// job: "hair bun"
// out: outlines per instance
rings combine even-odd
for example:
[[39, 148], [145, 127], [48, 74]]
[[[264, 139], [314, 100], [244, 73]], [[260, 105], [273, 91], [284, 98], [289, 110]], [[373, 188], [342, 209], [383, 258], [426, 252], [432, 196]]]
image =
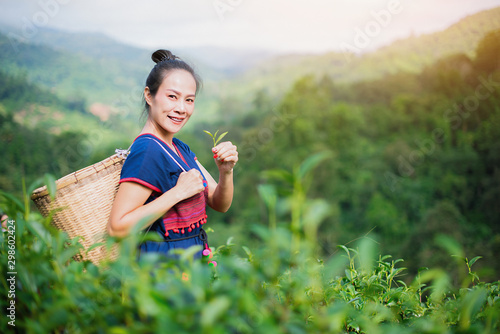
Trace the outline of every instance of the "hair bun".
[[165, 50], [161, 49], [154, 52], [151, 57], [154, 62], [157, 63], [158, 63], [162, 61], [166, 61], [178, 59], [180, 58], [174, 55], [169, 50]]

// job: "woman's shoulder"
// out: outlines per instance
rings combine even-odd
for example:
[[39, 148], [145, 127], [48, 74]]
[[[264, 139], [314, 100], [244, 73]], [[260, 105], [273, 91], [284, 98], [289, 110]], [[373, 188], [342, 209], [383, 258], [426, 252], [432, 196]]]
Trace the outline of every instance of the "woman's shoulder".
[[130, 151], [126, 161], [128, 160], [133, 161], [141, 161], [145, 160], [151, 162], [161, 159], [162, 155], [161, 151], [162, 151], [161, 145], [155, 137], [151, 135], [147, 134], [140, 134], [134, 141], [130, 149]]
[[138, 136], [134, 141], [131, 148], [131, 152], [135, 150], [137, 152], [156, 151], [161, 150], [161, 140], [154, 136], [154, 135], [147, 133]]

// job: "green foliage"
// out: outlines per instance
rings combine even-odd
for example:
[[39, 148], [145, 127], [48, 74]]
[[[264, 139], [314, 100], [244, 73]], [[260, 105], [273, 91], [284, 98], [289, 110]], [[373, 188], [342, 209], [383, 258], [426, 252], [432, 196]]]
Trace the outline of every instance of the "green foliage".
[[75, 47], [72, 53], [59, 48], [51, 48], [46, 45], [37, 43], [30, 44], [0, 33], [0, 64], [2, 69], [15, 76], [24, 74], [31, 83], [50, 89], [55, 89], [59, 97], [69, 99], [82, 94], [83, 99], [109, 104], [122, 99], [125, 94], [127, 98], [132, 94], [134, 89], [141, 86], [144, 74], [147, 69], [144, 65], [118, 58], [96, 57], [89, 57], [77, 52]]
[[217, 137], [219, 130], [216, 131], [215, 134], [213, 134], [210, 132], [206, 130], [203, 131], [208, 134], [213, 140], [213, 147], [217, 146], [217, 145], [224, 137], [228, 132], [227, 131], [223, 133], [218, 136]]
[[[209, 211], [210, 221], [217, 233], [211, 236], [211, 244], [219, 246], [216, 271], [189, 260], [173, 263], [149, 256], [137, 263], [134, 252], [137, 240], [131, 238], [119, 242], [123, 254], [117, 261], [98, 268], [89, 262], [74, 262], [71, 257], [81, 249], [78, 242], [51, 228], [48, 220], [29, 212], [28, 199], [21, 200], [23, 175], [32, 189], [47, 172], [59, 177], [111, 155], [115, 147], [128, 147], [138, 127], [124, 125], [121, 113], [102, 123], [87, 111], [91, 102], [119, 100], [120, 112], [140, 108], [131, 89], [138, 80], [136, 67], [127, 73], [128, 63], [107, 59], [98, 65], [92, 55], [73, 57], [46, 47], [22, 44], [24, 58], [14, 58], [10, 46], [2, 49], [0, 60], [4, 72], [0, 73], [0, 208], [16, 220], [17, 250], [19, 254], [18, 315], [20, 332], [162, 332], [245, 332], [486, 333], [499, 331], [498, 286], [500, 238], [498, 199], [500, 194], [500, 73], [497, 68], [497, 30], [480, 41], [487, 29], [498, 27], [498, 8], [470, 18], [444, 32], [409, 39], [358, 58], [346, 65], [345, 55], [293, 56], [277, 60], [225, 88], [223, 84], [207, 85], [206, 95], [196, 99], [201, 123], [189, 123], [181, 135], [209, 170], [215, 172], [202, 130], [209, 127], [230, 130], [241, 155], [235, 170], [235, 197], [230, 211], [223, 216]], [[1, 240], [2, 272], [6, 271], [5, 238]], [[9, 328], [2, 321], [0, 331]], [[186, 272], [191, 280], [181, 279]]]
[[[239, 79], [225, 82], [222, 91], [231, 91], [231, 95], [240, 96], [243, 101], [248, 102], [252, 96], [249, 91], [253, 92], [265, 89], [273, 95], [283, 96], [293, 85], [296, 81], [305, 76], [310, 75], [320, 78], [327, 76], [340, 83], [348, 83], [365, 82], [371, 80], [384, 79], [385, 88], [392, 82], [385, 82], [386, 76], [391, 75], [402, 77], [401, 73], [419, 73], [427, 66], [431, 65], [442, 58], [457, 54], [463, 54], [469, 57], [474, 57], [477, 45], [488, 32], [500, 29], [499, 17], [500, 9], [497, 7], [471, 15], [442, 31], [414, 36], [399, 40], [374, 52], [364, 52], [360, 50], [362, 54], [350, 54], [348, 50], [317, 55], [309, 55], [295, 54], [278, 57], [265, 62], [260, 66], [249, 71]], [[399, 79], [399, 86], [392, 86], [396, 91], [409, 84]], [[352, 38], [343, 41], [355, 47], [354, 32]], [[498, 53], [490, 52], [490, 59], [494, 62]], [[371, 87], [377, 91], [383, 87]]]
[[112, 155], [114, 149], [122, 146], [118, 143], [129, 136], [123, 130], [127, 129], [126, 123], [121, 123], [120, 132], [113, 128], [113, 124], [102, 122], [93, 115], [87, 112], [86, 101], [77, 99], [67, 100], [58, 97], [48, 90], [27, 81], [25, 76], [13, 76], [0, 71], [0, 158], [0, 189], [13, 192], [17, 195], [21, 195], [20, 184], [23, 176], [31, 183], [45, 173], [51, 173], [58, 178]]
[[[448, 269], [454, 280], [462, 281], [456, 268], [447, 255], [436, 255], [436, 250], [441, 248], [435, 238], [442, 233], [452, 236], [463, 246], [467, 254], [482, 254], [479, 270], [487, 280], [496, 279], [500, 272], [496, 254], [500, 246], [497, 201], [499, 194], [498, 173], [500, 133], [500, 71], [484, 72], [478, 67], [478, 60], [464, 54], [454, 54], [431, 64], [418, 74], [398, 73], [376, 80], [345, 85], [324, 76], [319, 80], [310, 75], [299, 79], [280, 101], [270, 105], [262, 97], [262, 92], [255, 93], [259, 108], [229, 127], [231, 132], [242, 136], [237, 142], [243, 166], [236, 179], [236, 189], [245, 189], [237, 193], [227, 221], [261, 221], [278, 227], [306, 213], [299, 200], [284, 199], [293, 192], [294, 170], [312, 154], [327, 151], [332, 152], [332, 158], [319, 164], [307, 181], [308, 195], [321, 200], [323, 204], [309, 202], [303, 206], [321, 212], [330, 210], [318, 228], [318, 241], [324, 254], [334, 253], [336, 244], [344, 244], [371, 230], [379, 236], [383, 252], [407, 259], [408, 272], [415, 275], [423, 263]], [[477, 54], [495, 54], [496, 44], [481, 41]], [[260, 194], [265, 199], [260, 211], [255, 199]], [[277, 181], [274, 185], [262, 184], [266, 177]], [[262, 170], [272, 171], [263, 176]]]
[[[219, 265], [214, 268], [191, 258], [193, 253], [189, 248], [176, 262], [150, 253], [138, 261], [136, 256], [137, 234], [121, 240], [109, 239], [108, 244], [117, 243], [121, 253], [116, 260], [96, 266], [88, 261], [78, 262], [72, 259], [82, 248], [77, 238], [70, 240], [65, 233], [51, 227], [50, 222], [4, 194], [16, 230], [0, 234], [0, 265], [3, 273], [7, 271], [8, 236], [15, 236], [16, 295], [16, 331], [31, 333], [69, 332], [76, 333], [154, 333], [166, 330], [177, 333], [467, 333], [491, 333], [500, 330], [500, 282], [468, 284], [461, 288], [452, 287], [447, 272], [439, 269], [424, 270], [408, 284], [401, 280], [405, 272], [401, 259], [394, 260], [389, 256], [377, 256], [376, 243], [365, 236], [354, 248], [344, 245], [339, 246], [340, 252], [324, 260], [316, 257], [318, 244], [312, 239], [301, 237], [302, 233], [307, 236], [307, 224], [301, 224], [300, 243], [295, 246], [293, 230], [281, 227], [271, 230], [255, 224], [250, 227], [259, 240], [261, 246], [254, 249], [242, 246], [245, 256], [238, 255], [238, 247], [231, 240], [215, 249], [215, 257]], [[2, 316], [0, 330], [4, 333], [14, 330]], [[6, 309], [10, 299], [1, 298], [0, 307]], [[4, 279], [1, 287], [6, 291], [11, 288]], [[476, 258], [467, 262], [468, 269], [476, 263]]]
[[498, 56], [500, 53], [500, 29], [496, 29], [491, 31], [482, 39], [477, 48], [476, 53], [476, 67], [481, 71], [486, 73], [490, 73], [495, 71], [500, 70], [500, 61]]

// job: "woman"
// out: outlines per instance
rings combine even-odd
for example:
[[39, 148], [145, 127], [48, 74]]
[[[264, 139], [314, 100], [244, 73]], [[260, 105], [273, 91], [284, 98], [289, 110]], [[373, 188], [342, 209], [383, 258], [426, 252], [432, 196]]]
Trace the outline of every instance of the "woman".
[[226, 212], [231, 205], [233, 194], [233, 168], [238, 160], [237, 148], [230, 142], [223, 142], [213, 148], [214, 159], [219, 171], [219, 182], [217, 183], [202, 165], [197, 161], [196, 157], [186, 144], [173, 136], [182, 128], [193, 114], [196, 94], [199, 89], [200, 79], [190, 66], [167, 50], [157, 50], [151, 57], [156, 64], [147, 78], [144, 93], [147, 121], [139, 136], [135, 140], [122, 169], [120, 184], [111, 212], [108, 228], [109, 235], [122, 237], [127, 235], [136, 224], [143, 222], [147, 231], [159, 234], [163, 238], [163, 242], [147, 241], [140, 245], [140, 252], [156, 252], [168, 255], [170, 250], [198, 245], [208, 248], [202, 226], [206, 221], [206, 204], [217, 211]]

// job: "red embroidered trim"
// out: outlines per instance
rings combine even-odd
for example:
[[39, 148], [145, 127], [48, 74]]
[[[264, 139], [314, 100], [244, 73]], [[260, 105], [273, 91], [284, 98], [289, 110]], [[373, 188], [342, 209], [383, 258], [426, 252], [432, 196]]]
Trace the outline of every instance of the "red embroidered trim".
[[[151, 133], [144, 133], [139, 135], [133, 140], [135, 141], [140, 137], [146, 135], [150, 135], [154, 137], [162, 142], [166, 144], [164, 140]], [[167, 145], [168, 147], [168, 144]]]
[[127, 178], [125, 178], [120, 180], [119, 183], [126, 182], [134, 182], [142, 185], [157, 192], [162, 193], [162, 191], [158, 188], [154, 186], [147, 182], [137, 178], [131, 177]]
[[188, 167], [189, 167], [189, 165], [183, 156], [181, 152], [175, 144], [174, 142], [173, 145], [175, 148], [175, 149], [179, 156]]
[[165, 235], [168, 236], [170, 231], [183, 234], [187, 231], [190, 232], [195, 228], [200, 226], [206, 223], [207, 217], [205, 208], [206, 206], [206, 196], [208, 195], [208, 191], [206, 188], [205, 191], [200, 193], [180, 202], [170, 209], [163, 217], [163, 223], [166, 231]]
[[[190, 198], [178, 203], [168, 211], [163, 217], [163, 221], [166, 232], [164, 236], [168, 236], [170, 231], [183, 234], [187, 231], [191, 233], [193, 229], [199, 227], [207, 222], [207, 217], [205, 208], [208, 195], [208, 187], [206, 187], [204, 191]], [[153, 190], [162, 193], [159, 189], [148, 183], [139, 179], [133, 178], [120, 179], [120, 182], [130, 181], [140, 183]], [[175, 143], [173, 144], [179, 156], [189, 168], [189, 165]], [[170, 147], [165, 141], [150, 133], [145, 133], [136, 137], [134, 141], [144, 135], [150, 135], [164, 143], [170, 148]], [[195, 161], [198, 159], [195, 155]]]

